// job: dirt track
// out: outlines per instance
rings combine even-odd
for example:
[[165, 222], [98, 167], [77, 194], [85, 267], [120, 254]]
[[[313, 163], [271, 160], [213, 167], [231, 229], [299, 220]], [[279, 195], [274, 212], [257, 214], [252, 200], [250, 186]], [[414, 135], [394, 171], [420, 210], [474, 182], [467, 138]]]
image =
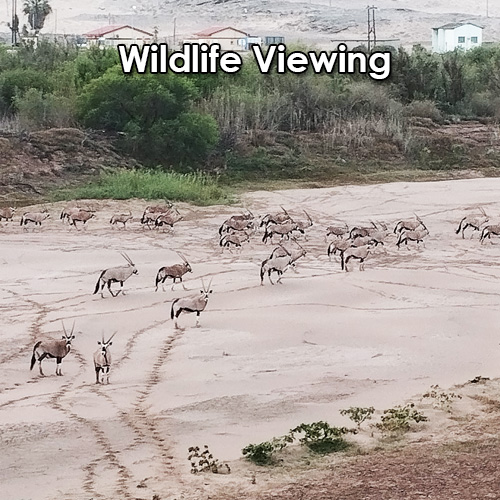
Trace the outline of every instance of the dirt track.
[[[498, 244], [479, 245], [477, 238], [463, 240], [453, 232], [460, 218], [478, 204], [500, 221], [499, 179], [485, 179], [432, 183], [383, 185], [249, 194], [244, 202], [254, 213], [263, 214], [283, 205], [299, 218], [304, 207], [316, 222], [303, 244], [310, 253], [298, 265], [298, 274], [286, 273], [282, 285], [259, 287], [259, 264], [271, 251], [256, 237], [239, 253], [221, 253], [216, 235], [218, 226], [236, 208], [218, 207], [203, 209], [179, 206], [185, 217], [173, 234], [143, 230], [136, 221], [127, 231], [109, 229], [108, 220], [113, 212], [130, 209], [139, 217], [145, 202], [98, 202], [98, 219], [90, 221], [87, 231], [68, 230], [57, 218], [63, 204], [51, 206], [52, 219], [41, 231], [24, 233], [17, 223], [4, 223], [0, 240], [0, 295], [2, 299], [0, 366], [0, 473], [3, 495], [11, 500], [28, 499], [150, 498], [156, 493], [163, 499], [205, 491], [205, 478], [189, 474], [187, 446], [209, 444], [216, 458], [232, 461], [233, 475], [207, 479], [214, 485], [248, 483], [249, 470], [238, 460], [242, 446], [283, 434], [299, 423], [323, 419], [337, 425], [346, 424], [337, 411], [352, 405], [375, 406], [379, 411], [426, 391], [433, 383], [445, 388], [478, 376], [499, 377], [497, 330], [499, 293]], [[418, 212], [431, 232], [425, 248], [397, 251], [393, 241], [366, 262], [366, 272], [342, 273], [338, 262], [329, 262], [325, 254], [324, 228], [335, 218], [353, 225], [379, 219], [390, 224]], [[72, 352], [62, 362], [64, 378], [54, 376], [54, 361], [44, 361], [46, 378], [28, 370], [33, 342], [42, 335], [60, 336], [62, 318], [68, 326], [75, 320], [78, 332]], [[194, 316], [181, 317], [182, 330], [175, 330], [169, 316], [171, 299], [200, 290], [201, 279], [213, 277], [214, 294], [201, 318], [201, 328], [194, 328]], [[100, 270], [122, 263], [119, 250], [130, 254], [140, 272], [125, 283], [128, 295], [103, 299], [92, 293]], [[154, 276], [160, 266], [178, 261], [174, 249], [184, 252], [194, 269], [185, 282], [190, 291], [154, 292]], [[92, 356], [102, 332], [115, 332], [110, 386], [95, 386]]]

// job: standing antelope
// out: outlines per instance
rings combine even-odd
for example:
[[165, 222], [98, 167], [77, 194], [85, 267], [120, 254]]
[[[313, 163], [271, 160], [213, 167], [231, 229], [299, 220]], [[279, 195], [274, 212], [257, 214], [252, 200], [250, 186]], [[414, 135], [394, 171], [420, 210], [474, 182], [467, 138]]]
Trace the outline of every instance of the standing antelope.
[[196, 313], [196, 326], [199, 327], [199, 319], [200, 313], [204, 311], [208, 302], [209, 296], [212, 292], [210, 288], [212, 282], [212, 278], [209, 283], [208, 287], [205, 287], [204, 281], [202, 280], [203, 289], [200, 291], [200, 295], [196, 295], [182, 298], [175, 299], [172, 303], [171, 310], [171, 319], [175, 319], [175, 328], [179, 328], [178, 325], [177, 320], [181, 313], [185, 312], [188, 313]]
[[299, 227], [297, 223], [293, 222], [288, 222], [280, 224], [275, 224], [271, 223], [266, 226], [264, 235], [262, 239], [262, 243], [266, 243], [268, 239], [272, 241], [273, 235], [279, 235], [281, 240], [285, 239], [290, 239], [290, 235], [295, 231], [305, 234], [305, 231]]
[[170, 226], [171, 229], [173, 229], [174, 224], [182, 220], [183, 218], [177, 210], [178, 209], [174, 209], [167, 213], [160, 214], [155, 220], [155, 227], [158, 228], [164, 226]]
[[69, 335], [67, 334], [63, 321], [62, 323], [64, 334], [61, 341], [52, 339], [38, 341], [34, 344], [30, 367], [31, 371], [38, 360], [40, 375], [44, 376], [41, 364], [42, 360], [46, 358], [56, 358], [56, 375], [62, 376], [61, 365], [62, 359], [71, 351], [71, 343], [75, 336], [73, 333], [75, 324], [74, 323], [71, 331]]
[[280, 224], [286, 222], [292, 221], [292, 218], [282, 205], [281, 207], [282, 211], [274, 214], [267, 214], [262, 217], [259, 227], [261, 227], [270, 224]]
[[356, 247], [350, 247], [340, 253], [341, 257], [341, 269], [348, 272], [347, 264], [350, 259], [356, 259], [360, 261], [359, 268], [360, 271], [364, 271], [364, 264], [366, 259], [371, 252], [371, 245]]
[[172, 291], [177, 279], [180, 281], [185, 291], [186, 288], [183, 282], [183, 276], [188, 272], [192, 272], [192, 269], [190, 265], [187, 260], [182, 254], [178, 253], [178, 255], [182, 258], [183, 262], [179, 264], [175, 264], [171, 266], [167, 266], [160, 268], [157, 274], [155, 284], [156, 288], [155, 291], [158, 291], [158, 286], [161, 282], [163, 291], [165, 291], [164, 284], [167, 278], [173, 278]]
[[125, 231], [126, 227], [127, 222], [132, 220], [133, 216], [130, 210], [128, 214], [115, 214], [111, 217], [110, 222], [113, 228], [114, 228], [117, 223], [121, 223], [123, 224], [123, 228]]
[[229, 248], [230, 252], [231, 252], [230, 246], [232, 245], [237, 248], [242, 248], [242, 243], [246, 242], [250, 240], [251, 232], [242, 231], [243, 235], [241, 236], [235, 233], [229, 234], [224, 235], [220, 240], [219, 245], [224, 248]]
[[251, 230], [255, 227], [252, 220], [245, 219], [239, 220], [241, 219], [234, 219], [230, 218], [223, 222], [224, 223], [220, 226], [219, 231], [219, 236], [222, 236], [222, 233], [225, 232], [229, 233], [231, 231], [243, 231], [247, 229]]
[[35, 228], [38, 224], [40, 226], [43, 221], [51, 216], [45, 208], [42, 212], [25, 212], [21, 218], [20, 225], [22, 226], [24, 225], [23, 229], [26, 231], [27, 230], [26, 225], [30, 222], [34, 223]]
[[292, 260], [291, 254], [287, 252], [286, 255], [270, 257], [262, 262], [260, 272], [261, 286], [265, 285], [264, 284], [264, 278], [266, 271], [270, 282], [273, 286], [274, 284], [271, 279], [271, 273], [275, 271], [278, 275], [278, 278], [276, 282], [282, 284], [281, 279], [284, 272], [290, 267], [294, 268], [295, 264]]
[[[470, 215], [465, 217], [461, 220], [457, 229], [455, 230], [456, 234], [462, 233], [462, 237], [464, 240], [464, 232], [469, 226], [475, 231], [480, 231], [482, 226], [483, 226], [489, 221], [489, 217], [486, 214], [482, 208], [479, 208], [483, 216], [477, 216]], [[471, 232], [471, 239], [473, 235]]]
[[418, 229], [410, 231], [402, 231], [399, 235], [397, 244], [399, 250], [401, 244], [408, 245], [408, 241], [416, 241], [417, 247], [420, 242], [424, 242], [424, 238], [430, 234], [426, 227], [425, 229]]
[[[112, 345], [112, 339], [117, 332], [114, 332], [111, 336], [106, 342], [104, 339], [104, 334], [102, 334], [102, 341], [98, 341], [98, 345], [101, 347], [93, 353], [93, 358], [96, 375], [96, 384], [104, 383], [104, 379], [108, 385], [109, 383], [109, 373], [112, 360], [111, 353], [108, 347]], [[102, 381], [100, 376], [102, 373]]]
[[151, 228], [150, 224], [155, 222], [158, 217], [163, 214], [168, 214], [172, 211], [173, 207], [172, 203], [167, 201], [165, 205], [159, 205], [149, 206], [145, 209], [140, 221], [142, 225], [143, 224], [147, 225], [150, 230]]
[[344, 223], [343, 225], [340, 224], [328, 226], [326, 230], [326, 235], [325, 239], [332, 235], [338, 238], [342, 238], [345, 234], [349, 232], [349, 228], [347, 224]]
[[337, 240], [330, 243], [327, 249], [327, 254], [330, 261], [331, 261], [331, 254], [336, 255], [337, 251], [340, 253], [344, 252], [348, 248], [352, 246], [352, 240]]
[[404, 220], [399, 221], [396, 225], [394, 229], [394, 234], [399, 233], [404, 230], [410, 230], [410, 231], [418, 229], [421, 225], [426, 230], [425, 226], [419, 216], [415, 214], [416, 219]]
[[16, 211], [16, 207], [6, 207], [4, 208], [0, 208], [0, 222], [3, 218], [7, 221], [13, 221], [13, 216]]
[[[128, 265], [109, 268], [101, 272], [95, 287], [93, 294], [96, 294], [100, 290], [102, 299], [104, 298], [103, 291], [105, 285], [107, 284], [107, 287], [112, 297], [116, 297], [121, 291], [124, 296], [123, 283], [133, 274], [138, 274], [138, 272], [135, 265], [126, 253], [121, 253], [122, 257], [128, 262]], [[119, 281], [121, 288], [114, 295], [111, 289], [111, 283]]]

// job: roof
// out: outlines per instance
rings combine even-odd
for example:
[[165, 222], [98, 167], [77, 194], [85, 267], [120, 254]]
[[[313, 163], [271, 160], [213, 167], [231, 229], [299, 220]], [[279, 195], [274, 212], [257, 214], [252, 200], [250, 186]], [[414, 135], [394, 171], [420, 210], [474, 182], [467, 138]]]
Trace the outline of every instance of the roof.
[[128, 28], [146, 35], [153, 37], [155, 35], [146, 31], [127, 25], [108, 25], [89, 32], [82, 35], [88, 38], [99, 38], [103, 36], [125, 28]]
[[201, 38], [205, 37], [209, 37], [219, 32], [224, 30], [229, 29], [236, 31], [243, 34], [244, 36], [248, 36], [248, 33], [245, 32], [241, 30], [233, 28], [229, 26], [214, 26], [216, 27], [211, 27], [196, 33], [194, 35]]
[[472, 25], [482, 29], [484, 27], [471, 22], [456, 22], [454, 23], [448, 23], [444, 25], [434, 28], [432, 29], [445, 29], [445, 30], [449, 29], [453, 29], [466, 25]]

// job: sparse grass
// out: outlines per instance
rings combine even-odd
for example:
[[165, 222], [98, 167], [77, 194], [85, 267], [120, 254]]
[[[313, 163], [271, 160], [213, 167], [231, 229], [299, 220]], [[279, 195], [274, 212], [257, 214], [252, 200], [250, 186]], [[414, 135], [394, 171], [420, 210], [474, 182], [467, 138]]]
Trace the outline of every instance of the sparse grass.
[[185, 174], [174, 172], [169, 172], [145, 170], [122, 170], [104, 173], [96, 180], [84, 186], [54, 191], [52, 195], [54, 201], [78, 199], [114, 199], [123, 200], [133, 198], [142, 198], [147, 200], [164, 199], [187, 202], [203, 206], [218, 204], [228, 204], [233, 202], [233, 197], [228, 187], [221, 186], [216, 178], [202, 173], [191, 173]]

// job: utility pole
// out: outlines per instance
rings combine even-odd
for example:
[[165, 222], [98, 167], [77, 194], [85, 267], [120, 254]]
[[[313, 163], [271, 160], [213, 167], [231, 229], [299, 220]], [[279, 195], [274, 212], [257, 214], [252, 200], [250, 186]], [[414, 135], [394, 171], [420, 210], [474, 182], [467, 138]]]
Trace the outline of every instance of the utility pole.
[[486, 0], [486, 16], [488, 19], [489, 15], [489, 0]]
[[176, 46], [176, 17], [174, 17], [173, 22], [173, 47], [175, 50]]
[[378, 7], [373, 6], [367, 6], [367, 33], [368, 51], [369, 51], [376, 46], [376, 34], [375, 11]]
[[17, 0], [13, 0], [12, 7], [12, 19], [11, 23], [12, 36], [11, 40], [13, 46], [17, 46], [17, 36], [19, 28], [19, 20], [17, 14]]

